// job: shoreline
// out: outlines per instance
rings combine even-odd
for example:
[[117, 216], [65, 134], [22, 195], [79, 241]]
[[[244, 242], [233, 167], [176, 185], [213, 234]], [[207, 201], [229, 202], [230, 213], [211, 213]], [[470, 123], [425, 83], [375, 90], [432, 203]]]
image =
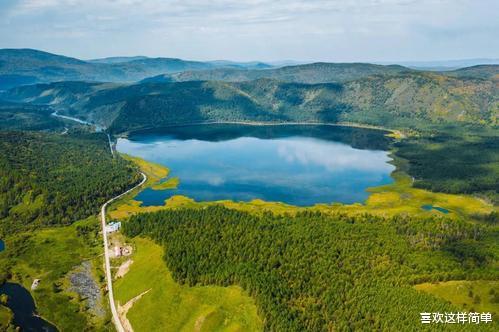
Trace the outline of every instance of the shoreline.
[[[306, 125], [315, 126], [345, 127], [377, 130], [389, 132], [395, 136], [392, 137], [403, 139], [407, 137], [401, 130], [388, 128], [380, 126], [350, 122], [327, 123], [321, 122], [275, 122], [253, 121], [200, 121], [202, 122], [197, 122], [173, 124], [166, 125], [158, 127], [145, 127], [140, 129], [136, 129], [112, 135], [114, 137], [127, 137], [131, 134], [144, 131], [156, 130], [160, 130], [165, 128], [178, 127], [209, 125], [221, 124], [232, 125], [263, 126], [308, 126]], [[50, 115], [94, 127], [96, 132], [106, 131], [107, 128], [103, 127], [103, 126], [73, 117], [69, 116], [61, 115], [55, 111]]]
[[364, 129], [369, 129], [383, 131], [393, 134], [402, 139], [407, 137], [402, 131], [395, 129], [391, 129], [384, 127], [364, 124], [345, 122], [332, 123], [314, 122], [271, 122], [249, 121], [204, 121], [202, 122], [182, 123], [166, 125], [158, 127], [147, 127], [132, 130], [113, 135], [114, 137], [123, 138], [127, 137], [132, 134], [146, 131], [159, 130], [167, 128], [208, 125], [214, 125], [218, 124], [223, 125], [235, 125], [258, 126], [321, 126], [342, 127], [346, 127]]

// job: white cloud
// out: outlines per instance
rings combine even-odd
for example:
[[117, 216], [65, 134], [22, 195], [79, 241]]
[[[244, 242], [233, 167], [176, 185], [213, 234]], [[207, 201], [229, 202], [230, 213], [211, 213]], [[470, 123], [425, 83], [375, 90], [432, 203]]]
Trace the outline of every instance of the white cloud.
[[122, 54], [143, 54], [202, 59], [221, 58], [276, 60], [287, 58], [335, 61], [426, 59], [483, 56], [497, 56], [499, 49], [498, 43], [489, 43], [499, 35], [497, 16], [499, 2], [494, 0], [312, 0], [130, 0], [11, 0], [0, 3], [0, 47], [37, 47], [71, 55], [89, 57]]
[[319, 140], [311, 139], [303, 140], [305, 139], [295, 140], [290, 139], [288, 140], [279, 141], [277, 149], [278, 155], [289, 163], [299, 163], [303, 165], [309, 165], [320, 166], [332, 172], [348, 170], [359, 170], [373, 172], [389, 172], [394, 169], [393, 165], [387, 163], [390, 159], [384, 151], [370, 151], [353, 149], [350, 146], [338, 143], [324, 142]]

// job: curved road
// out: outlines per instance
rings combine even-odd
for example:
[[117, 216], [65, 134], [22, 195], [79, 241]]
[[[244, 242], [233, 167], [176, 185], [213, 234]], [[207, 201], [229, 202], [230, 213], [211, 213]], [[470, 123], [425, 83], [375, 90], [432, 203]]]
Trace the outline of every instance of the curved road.
[[[101, 208], [101, 221], [103, 238], [105, 262], [106, 280], [108, 291], [108, 295], [114, 324], [118, 332], [126, 332], [119, 318], [114, 299], [109, 253], [106, 229], [106, 208], [109, 204], [144, 184], [147, 179], [146, 173], [140, 172], [143, 178], [139, 184], [119, 195], [107, 201]], [[84, 124], [95, 126], [96, 131], [101, 131], [102, 127], [77, 118], [60, 115], [55, 111], [51, 115]], [[114, 151], [109, 133], [107, 133], [111, 154], [114, 158]]]
[[110, 261], [109, 255], [108, 240], [106, 230], [106, 209], [109, 204], [134, 190], [144, 184], [147, 179], [146, 173], [140, 172], [143, 178], [141, 182], [137, 185], [121, 194], [109, 200], [102, 206], [101, 211], [101, 219], [103, 238], [104, 250], [105, 264], [106, 276], [106, 280], [108, 291], [109, 300], [114, 324], [118, 332], [126, 332], [119, 318], [114, 299]]

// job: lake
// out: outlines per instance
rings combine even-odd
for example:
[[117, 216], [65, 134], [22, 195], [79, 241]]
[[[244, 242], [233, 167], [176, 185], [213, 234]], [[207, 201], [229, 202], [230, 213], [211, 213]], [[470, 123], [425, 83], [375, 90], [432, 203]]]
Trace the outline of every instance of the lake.
[[206, 125], [174, 127], [159, 130], [133, 133], [127, 138], [118, 138], [117, 147], [118, 151], [166, 166], [171, 170], [170, 177], [177, 177], [181, 180], [178, 188], [173, 190], [154, 190], [149, 188], [141, 192], [135, 199], [143, 202], [143, 206], [164, 205], [164, 200], [174, 195], [184, 195], [199, 201], [210, 201], [228, 199], [236, 201], [249, 201], [256, 198], [268, 201], [276, 201], [301, 206], [307, 206], [319, 203], [345, 203], [364, 202], [368, 196], [367, 188], [392, 183], [391, 173], [395, 167], [388, 163], [391, 159], [388, 152], [390, 140], [384, 131], [346, 127], [319, 125], [281, 125], [271, 126], [225, 125]]

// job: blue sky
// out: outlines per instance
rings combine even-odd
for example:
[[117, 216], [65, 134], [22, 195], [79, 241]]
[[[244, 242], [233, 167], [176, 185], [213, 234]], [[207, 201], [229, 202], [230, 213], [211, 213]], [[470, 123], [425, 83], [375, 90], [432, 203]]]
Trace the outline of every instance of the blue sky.
[[140, 55], [174, 57], [201, 60], [225, 59], [274, 61], [288, 59], [308, 61], [400, 61], [457, 59], [483, 57], [499, 58], [499, 1], [495, 0], [256, 0], [213, 0], [209, 1], [193, 0], [0, 0], [0, 48], [34, 48], [81, 58], [91, 58], [120, 55]]

